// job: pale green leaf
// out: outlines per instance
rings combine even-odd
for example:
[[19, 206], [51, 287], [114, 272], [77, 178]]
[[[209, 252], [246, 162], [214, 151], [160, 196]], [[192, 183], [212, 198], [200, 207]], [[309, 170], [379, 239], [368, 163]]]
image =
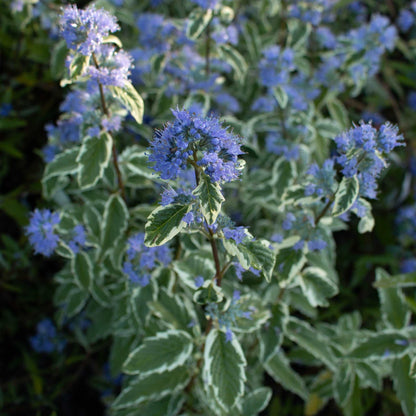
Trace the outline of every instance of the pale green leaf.
[[130, 82], [125, 82], [124, 87], [110, 86], [109, 88], [113, 95], [118, 98], [123, 105], [129, 110], [131, 114], [138, 124], [141, 124], [143, 120], [144, 107], [144, 103], [142, 98]]
[[112, 137], [107, 133], [103, 133], [98, 137], [87, 137], [83, 142], [81, 146], [77, 161], [79, 165], [78, 177], [78, 181], [81, 188], [87, 188], [93, 186], [103, 176], [104, 170], [109, 164], [113, 142]]
[[93, 268], [91, 260], [86, 252], [80, 251], [75, 256], [72, 260], [71, 265], [72, 270], [74, 275], [75, 281], [79, 286], [80, 288], [88, 290], [91, 286], [91, 282], [93, 278]]
[[128, 374], [139, 374], [143, 376], [150, 373], [160, 373], [173, 370], [175, 368], [184, 364], [192, 352], [192, 339], [187, 332], [179, 330], [170, 330], [158, 333], [153, 337], [149, 337], [145, 338], [140, 346], [129, 354], [123, 366], [123, 371]]
[[104, 212], [101, 236], [102, 236], [101, 247], [102, 253], [104, 253], [116, 245], [125, 236], [124, 234], [127, 228], [129, 215], [128, 210], [124, 201], [118, 194], [113, 194], [106, 203]]
[[77, 158], [79, 151], [79, 147], [74, 147], [63, 152], [55, 156], [53, 160], [47, 164], [43, 176], [43, 180], [46, 180], [52, 177], [70, 174], [77, 172], [79, 166], [77, 162]]
[[193, 11], [189, 17], [186, 32], [187, 37], [194, 40], [198, 38], [205, 29], [210, 23], [212, 19], [213, 13], [211, 9], [206, 10], [197, 10]]
[[[406, 304], [405, 298], [400, 288], [378, 288], [378, 293], [381, 305], [382, 316], [387, 325], [397, 328], [402, 328], [408, 324], [410, 317], [410, 312]], [[376, 282], [383, 280], [387, 280], [390, 276], [386, 271], [380, 268], [376, 268]]]
[[248, 68], [247, 62], [237, 49], [228, 44], [220, 44], [219, 51], [221, 58], [231, 65], [238, 80], [241, 80], [247, 72]]
[[206, 340], [204, 352], [203, 377], [205, 385], [212, 386], [214, 395], [224, 408], [230, 410], [240, 399], [244, 392], [244, 383], [246, 379], [244, 367], [246, 366], [246, 359], [239, 343], [234, 335], [231, 341], [227, 342], [225, 338], [225, 334], [215, 329], [210, 331]]
[[353, 350], [348, 353], [348, 358], [365, 361], [370, 360], [390, 359], [394, 358], [403, 357], [409, 350], [409, 341], [405, 335], [405, 333], [397, 330], [385, 330], [373, 334], [359, 343]]
[[336, 370], [336, 362], [334, 354], [330, 346], [329, 339], [315, 328], [314, 328], [306, 322], [296, 318], [290, 317], [284, 330], [286, 335], [294, 342], [303, 348], [309, 353], [327, 365], [332, 370]]
[[191, 209], [191, 205], [172, 204], [170, 205], [157, 207], [149, 216], [145, 226], [145, 243], [148, 247], [159, 246], [169, 241], [179, 233], [186, 224], [182, 219]]
[[217, 183], [213, 183], [207, 175], [203, 174], [201, 177], [201, 181], [197, 188], [192, 192], [199, 200], [201, 207], [201, 211], [205, 219], [209, 225], [213, 224], [216, 220], [221, 210], [221, 206], [225, 199], [222, 194], [220, 185]]
[[289, 248], [284, 248], [278, 252], [276, 257], [277, 275], [280, 282], [282, 286], [286, 286], [290, 284], [294, 278], [298, 275], [306, 262], [306, 258], [302, 250], [296, 250], [291, 247]]
[[411, 359], [407, 356], [405, 356], [394, 361], [391, 376], [393, 380], [393, 384], [398, 398], [400, 401], [403, 411], [406, 416], [414, 416], [416, 413], [416, 380], [409, 375], [410, 371]]
[[281, 86], [278, 86], [273, 88], [273, 95], [276, 100], [278, 104], [281, 109], [285, 109], [287, 105], [288, 101], [288, 96], [286, 92]]
[[137, 406], [149, 400], [154, 400], [163, 398], [175, 392], [183, 390], [189, 379], [189, 375], [186, 367], [178, 367], [171, 371], [166, 371], [162, 373], [152, 373], [141, 377], [139, 376], [130, 383], [128, 387], [124, 388], [118, 397], [114, 401], [112, 406], [114, 410]]
[[326, 271], [317, 267], [309, 267], [302, 271], [300, 280], [303, 293], [304, 293], [311, 305], [315, 307], [320, 306], [328, 306], [328, 299], [338, 293], [338, 288], [334, 281], [329, 278]]
[[271, 388], [267, 387], [261, 387], [246, 395], [243, 400], [242, 407], [242, 416], [257, 416], [260, 412], [266, 408], [272, 396], [272, 392]]
[[283, 352], [280, 351], [273, 355], [272, 355], [264, 365], [264, 367], [267, 372], [276, 382], [280, 384], [286, 389], [296, 394], [305, 400], [308, 396], [308, 392], [304, 381], [300, 375], [293, 370], [290, 366], [289, 360], [284, 356]]
[[357, 176], [351, 177], [343, 177], [335, 194], [333, 207], [332, 211], [332, 215], [336, 217], [342, 214], [350, 209], [356, 200], [358, 196], [359, 192], [359, 182]]
[[355, 375], [350, 363], [348, 362], [341, 362], [338, 366], [333, 378], [333, 383], [334, 395], [335, 399], [340, 406], [344, 406], [352, 395], [354, 386], [355, 379]]

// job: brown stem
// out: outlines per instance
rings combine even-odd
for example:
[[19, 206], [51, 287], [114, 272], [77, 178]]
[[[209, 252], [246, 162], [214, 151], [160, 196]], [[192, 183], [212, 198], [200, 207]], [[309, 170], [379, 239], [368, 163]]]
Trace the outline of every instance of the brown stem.
[[334, 198], [335, 192], [334, 195], [329, 199], [327, 203], [322, 210], [318, 216], [316, 217], [315, 222], [315, 226], [317, 226], [321, 219], [322, 219], [329, 209], [334, 200]]
[[[118, 184], [123, 200], [126, 201], [125, 189], [118, 161], [118, 156], [115, 143], [113, 136], [112, 154], [113, 162], [115, 168]], [[110, 113], [106, 103], [103, 86], [98, 80], [98, 83], [100, 95], [101, 104], [103, 113], [109, 118], [110, 117]], [[99, 69], [99, 64], [95, 54], [92, 52], [92, 57], [96, 68]], [[112, 136], [109, 132], [110, 136]]]

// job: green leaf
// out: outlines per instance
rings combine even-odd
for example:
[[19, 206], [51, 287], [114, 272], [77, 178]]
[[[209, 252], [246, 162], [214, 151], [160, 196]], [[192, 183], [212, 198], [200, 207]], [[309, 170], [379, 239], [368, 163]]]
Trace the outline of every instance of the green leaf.
[[336, 217], [340, 215], [349, 210], [356, 200], [358, 196], [359, 192], [359, 182], [357, 176], [347, 178], [343, 177], [335, 194], [333, 210], [332, 211], [332, 215]]
[[284, 329], [285, 333], [289, 338], [315, 357], [327, 365], [331, 370], [335, 370], [337, 367], [335, 363], [336, 361], [332, 350], [330, 347], [329, 339], [315, 328], [314, 328], [306, 322], [296, 318], [290, 317], [285, 328]]
[[261, 387], [246, 395], [243, 400], [242, 407], [242, 416], [256, 416], [267, 407], [272, 395], [272, 390], [268, 387]]
[[260, 346], [260, 360], [264, 362], [268, 360], [273, 355], [278, 351], [283, 341], [283, 332], [287, 322], [289, 313], [287, 304], [283, 302], [280, 302], [272, 306], [272, 317], [260, 332], [259, 334]]
[[220, 185], [217, 183], [212, 183], [210, 179], [207, 175], [203, 174], [201, 177], [201, 181], [197, 188], [193, 192], [194, 195], [199, 198], [199, 200], [201, 207], [201, 211], [208, 224], [209, 225], [213, 224], [216, 220], [221, 210], [221, 206], [225, 199], [222, 194]]
[[223, 239], [224, 249], [232, 256], [236, 256], [241, 266], [247, 270], [251, 267], [261, 271], [266, 280], [270, 282], [275, 264], [275, 255], [273, 251], [270, 247], [270, 242], [264, 239], [247, 241], [237, 244], [231, 239]]
[[117, 194], [113, 194], [106, 203], [104, 211], [101, 235], [102, 236], [101, 245], [102, 254], [104, 253], [116, 245], [121, 238], [124, 238], [124, 234], [127, 228], [129, 214], [125, 203], [121, 197]]
[[63, 152], [55, 156], [55, 158], [49, 163], [46, 166], [43, 177], [43, 180], [47, 180], [52, 177], [70, 174], [77, 172], [79, 168], [77, 161], [77, 157], [79, 153], [79, 147], [74, 147]]
[[416, 287], [416, 272], [401, 274], [390, 276], [385, 272], [383, 273], [379, 273], [378, 279], [376, 281], [373, 285], [376, 288], [384, 289], [391, 288], [397, 288]]
[[286, 286], [299, 274], [302, 268], [306, 262], [306, 258], [302, 250], [296, 250], [291, 247], [289, 248], [285, 248], [279, 251], [276, 257], [277, 273], [278, 278], [281, 285]]
[[174, 262], [173, 265], [174, 269], [179, 276], [181, 280], [185, 282], [189, 286], [196, 289], [195, 282], [195, 278], [198, 276], [202, 276], [206, 280], [212, 279], [216, 275], [215, 266], [212, 258], [204, 257], [200, 255], [196, 254], [192, 254], [187, 257], [183, 259]]
[[405, 356], [400, 359], [394, 360], [391, 376], [393, 380], [393, 385], [401, 405], [403, 411], [406, 416], [414, 416], [416, 413], [416, 380], [409, 375], [411, 362], [409, 356]]
[[61, 39], [62, 40], [56, 43], [52, 50], [50, 62], [50, 72], [52, 76], [55, 80], [59, 80], [64, 77], [65, 72], [66, 68], [65, 64], [66, 58], [68, 51], [65, 40]]
[[193, 318], [196, 321], [195, 313], [190, 301], [178, 294], [170, 294], [166, 289], [162, 288], [158, 294], [158, 299], [147, 303], [154, 315], [161, 319], [171, 327], [177, 329], [190, 330], [189, 325]]
[[348, 112], [342, 102], [337, 99], [333, 99], [328, 103], [327, 104], [328, 109], [331, 117], [331, 119], [336, 120], [340, 126], [341, 129], [343, 130], [347, 129], [350, 125], [348, 114]]
[[186, 33], [187, 37], [194, 40], [197, 39], [209, 24], [212, 21], [213, 13], [211, 9], [207, 10], [196, 10], [191, 13], [188, 20], [188, 24], [186, 29]]
[[109, 360], [109, 364], [110, 370], [112, 377], [117, 377], [121, 373], [123, 364], [132, 348], [137, 345], [137, 337], [135, 333], [134, 335], [130, 336], [122, 336], [114, 337], [113, 340], [110, 352]]
[[85, 305], [88, 299], [88, 292], [81, 290], [77, 287], [73, 285], [73, 289], [69, 293], [64, 302], [64, 309], [67, 316], [69, 319], [79, 313]]
[[144, 103], [142, 98], [130, 82], [125, 82], [124, 86], [120, 87], [112, 86], [108, 87], [114, 96], [119, 99], [122, 104], [129, 110], [132, 116], [138, 124], [141, 124], [143, 120], [144, 107]]
[[293, 180], [296, 174], [296, 170], [295, 165], [290, 161], [282, 158], [278, 158], [273, 167], [272, 177], [273, 187], [277, 197], [281, 198], [284, 193]]
[[192, 339], [188, 333], [180, 330], [170, 330], [157, 333], [156, 336], [145, 338], [140, 346], [129, 354], [123, 366], [123, 371], [128, 374], [139, 374], [142, 376], [152, 373], [160, 373], [173, 370], [175, 368], [184, 364], [192, 352], [193, 346]]
[[[382, 316], [387, 325], [391, 326], [398, 329], [408, 325], [410, 317], [410, 311], [409, 311], [403, 294], [401, 289], [393, 288], [378, 288], [378, 293], [381, 305]], [[379, 282], [380, 280], [389, 278], [389, 274], [384, 270], [380, 268], [376, 268], [376, 282]]]
[[366, 207], [366, 211], [364, 216], [360, 218], [360, 220], [358, 226], [358, 232], [361, 234], [372, 231], [374, 227], [375, 223], [374, 216], [373, 218], [371, 204], [363, 198], [359, 198], [360, 205]]
[[300, 50], [304, 48], [312, 29], [311, 25], [309, 23], [305, 23], [300, 20], [295, 19], [291, 19], [287, 21], [288, 27], [288, 35], [287, 46], [288, 46], [296, 50]]
[[360, 342], [346, 357], [357, 360], [372, 360], [389, 359], [403, 357], [409, 350], [409, 341], [405, 333], [397, 330], [383, 330], [385, 331], [380, 331], [371, 335], [366, 339]]
[[214, 395], [220, 404], [228, 411], [238, 402], [243, 395], [244, 391], [244, 383], [246, 379], [244, 367], [246, 366], [246, 360], [241, 347], [235, 336], [228, 343], [225, 338], [225, 334], [216, 329], [210, 331], [207, 337], [204, 352], [203, 377], [204, 381], [204, 385], [212, 387]]
[[182, 220], [185, 214], [187, 214], [191, 209], [191, 205], [175, 204], [169, 204], [171, 205], [157, 207], [149, 216], [145, 226], [145, 244], [149, 247], [159, 246], [167, 242], [177, 235], [186, 225]]
[[[71, 60], [69, 68], [69, 74], [70, 78], [69, 83], [75, 81], [84, 74], [89, 65], [90, 61], [90, 56], [85, 56], [81, 54], [78, 54], [74, 57], [75, 58]], [[67, 83], [68, 81], [69, 80], [65, 80], [61, 81], [61, 87], [62, 85], [63, 87], [62, 82]]]
[[72, 260], [71, 267], [75, 278], [75, 282], [77, 283], [80, 288], [88, 290], [90, 289], [93, 276], [93, 268], [92, 263], [88, 255], [84, 251], [79, 251]]
[[117, 36], [113, 35], [109, 35], [104, 38], [103, 37], [102, 43], [110, 43], [114, 44], [120, 48], [120, 50], [123, 46], [121, 41]]
[[290, 367], [290, 363], [281, 351], [280, 351], [275, 354], [269, 358], [269, 359], [264, 365], [264, 367], [267, 372], [276, 382], [280, 384], [286, 389], [296, 394], [302, 398], [302, 399], [306, 400], [308, 396], [308, 392], [305, 384], [301, 376], [297, 373]]
[[107, 133], [103, 133], [98, 137], [87, 137], [82, 144], [77, 159], [79, 166], [78, 181], [81, 188], [87, 188], [93, 186], [103, 176], [104, 170], [108, 165], [110, 159], [113, 142], [111, 136]]
[[218, 303], [222, 301], [224, 296], [221, 287], [217, 286], [216, 283], [209, 280], [204, 282], [203, 286], [198, 289], [194, 294], [193, 299], [196, 303], [204, 305], [211, 303]]
[[288, 101], [288, 96], [284, 89], [282, 87], [278, 86], [273, 88], [273, 95], [279, 105], [281, 109], [285, 109], [287, 105]]
[[338, 288], [335, 282], [329, 278], [326, 271], [317, 267], [309, 267], [302, 271], [300, 283], [303, 292], [313, 307], [322, 306], [329, 306], [327, 299], [338, 293]]
[[219, 49], [220, 57], [230, 64], [233, 69], [237, 79], [241, 80], [247, 72], [248, 68], [247, 62], [243, 56], [235, 48], [228, 44], [220, 44]]
[[349, 362], [341, 362], [335, 372], [333, 379], [333, 383], [334, 395], [335, 399], [340, 406], [344, 406], [350, 398], [353, 392], [354, 385], [355, 379], [355, 375]]
[[124, 388], [118, 397], [114, 401], [112, 406], [114, 410], [137, 406], [140, 404], [149, 400], [155, 400], [163, 398], [172, 393], [183, 390], [183, 389], [187, 384], [189, 379], [189, 375], [186, 367], [178, 367], [171, 371], [166, 371], [162, 373], [156, 373], [148, 374], [145, 376], [140, 376], [133, 380], [128, 387]]
[[258, 240], [245, 242], [241, 244], [247, 249], [250, 260], [250, 265], [256, 269], [261, 271], [268, 282], [272, 281], [271, 280], [273, 271], [275, 264], [276, 257], [273, 251], [270, 247], [270, 242], [263, 239]]
[[355, 362], [354, 364], [356, 373], [360, 380], [360, 386], [363, 388], [369, 387], [376, 391], [381, 391], [382, 387], [382, 377], [381, 373], [382, 373], [379, 369], [380, 367], [378, 362], [369, 362], [362, 361], [360, 362]]

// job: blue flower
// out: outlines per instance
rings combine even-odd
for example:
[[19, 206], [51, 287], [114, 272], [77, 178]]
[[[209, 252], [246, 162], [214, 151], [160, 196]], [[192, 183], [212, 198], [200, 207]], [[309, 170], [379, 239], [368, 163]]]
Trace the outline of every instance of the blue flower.
[[37, 324], [37, 334], [33, 336], [29, 339], [31, 345], [33, 349], [37, 352], [43, 353], [62, 352], [67, 342], [59, 336], [53, 323], [49, 318], [45, 318]]
[[234, 240], [236, 244], [241, 244], [247, 236], [245, 232], [245, 227], [241, 226], [234, 228], [224, 227], [223, 229], [223, 233], [225, 238]]
[[413, 14], [410, 10], [404, 9], [402, 11], [401, 9], [399, 16], [397, 20], [397, 23], [399, 27], [402, 32], [407, 32], [412, 26], [414, 24], [415, 18]]
[[197, 276], [195, 279], [195, 284], [196, 288], [202, 287], [202, 286], [204, 283], [204, 278], [201, 276]]
[[144, 243], [144, 233], [137, 233], [128, 239], [127, 260], [123, 265], [123, 271], [130, 279], [134, 283], [145, 286], [150, 282], [151, 272], [158, 265], [167, 266], [171, 261], [171, 256], [170, 249], [165, 245], [154, 247], [147, 247]]
[[115, 31], [119, 30], [119, 26], [116, 22], [116, 18], [103, 9], [96, 9], [95, 6], [91, 6], [84, 10], [80, 10], [74, 5], [69, 5], [63, 9], [63, 13], [60, 19], [61, 31], [62, 35], [66, 42], [69, 49], [75, 50], [83, 55], [88, 56], [95, 52], [102, 43], [104, 38]]
[[74, 254], [78, 253], [80, 249], [86, 245], [86, 236], [85, 229], [83, 225], [76, 225], [72, 231], [73, 237], [69, 242], [68, 245]]
[[103, 85], [123, 87], [128, 80], [133, 59], [129, 54], [122, 50], [117, 52], [113, 46], [107, 45], [99, 45], [96, 51], [99, 67], [91, 66], [88, 69], [88, 73], [92, 79]]
[[60, 238], [55, 232], [55, 227], [60, 221], [59, 213], [53, 213], [49, 210], [45, 209], [41, 210], [36, 209], [31, 215], [30, 222], [25, 230], [31, 244], [34, 247], [35, 253], [43, 254], [47, 257], [51, 256], [58, 245]]
[[[240, 174], [238, 155], [242, 154], [238, 138], [222, 126], [218, 118], [214, 117], [205, 118], [187, 111], [179, 110], [172, 110], [175, 119], [173, 123], [168, 123], [164, 130], [157, 133], [151, 144], [149, 161], [154, 162], [153, 169], [159, 172], [162, 179], [176, 179], [181, 171], [185, 170], [190, 160], [191, 160], [203, 169], [213, 182], [228, 182], [237, 178]], [[202, 156], [199, 160], [195, 159], [198, 152]]]

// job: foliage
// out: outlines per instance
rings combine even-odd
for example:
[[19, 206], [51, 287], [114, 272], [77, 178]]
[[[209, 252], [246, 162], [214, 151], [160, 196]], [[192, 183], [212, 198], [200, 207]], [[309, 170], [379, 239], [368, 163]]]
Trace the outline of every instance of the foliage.
[[[37, 396], [43, 396], [43, 379], [34, 357], [50, 355], [58, 367], [68, 370], [78, 360], [81, 374], [90, 361], [99, 363], [100, 387], [108, 415], [198, 415], [317, 414], [330, 409], [349, 416], [402, 410], [406, 416], [416, 414], [414, 310], [416, 211], [412, 204], [414, 191], [413, 125], [414, 93], [405, 96], [406, 89], [415, 85], [413, 70], [416, 7], [389, 1], [390, 6], [348, 1], [277, 1], [189, 0], [180, 7], [174, 2], [160, 1], [98, 0], [82, 8], [39, 0], [12, 0], [10, 13], [23, 29], [41, 24], [51, 34], [51, 75], [66, 90], [57, 121], [46, 125], [48, 141], [42, 152], [46, 167], [41, 181], [43, 206], [33, 210], [23, 230], [36, 253], [59, 260], [53, 272], [55, 320], [42, 319], [28, 341], [35, 353], [22, 352]], [[12, 158], [15, 141], [9, 136], [7, 147]], [[51, 413], [59, 390], [48, 398]], [[351, 241], [367, 247], [360, 254]], [[384, 120], [385, 115], [398, 123], [399, 128]]]

